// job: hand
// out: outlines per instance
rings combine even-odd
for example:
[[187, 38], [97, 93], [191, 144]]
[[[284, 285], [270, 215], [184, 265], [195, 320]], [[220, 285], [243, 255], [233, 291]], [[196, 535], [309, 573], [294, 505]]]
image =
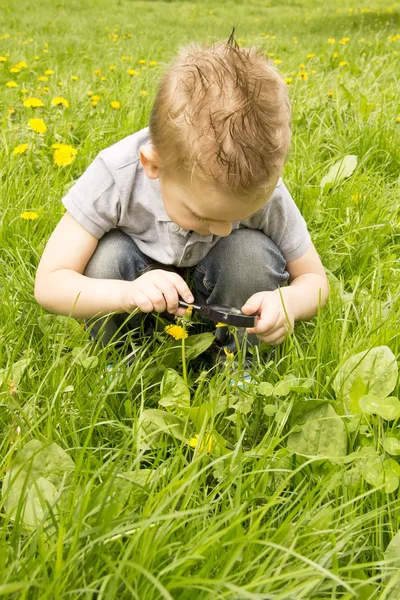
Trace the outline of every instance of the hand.
[[[249, 298], [242, 308], [242, 312], [249, 315], [250, 314], [258, 313], [255, 327], [246, 329], [247, 333], [254, 333], [262, 341], [272, 345], [278, 345], [282, 343], [288, 333], [292, 333], [294, 326], [294, 312], [291, 306], [288, 298], [283, 297], [285, 304], [285, 309], [282, 304], [282, 300], [278, 289], [273, 291], [261, 292], [255, 294]], [[286, 310], [288, 318], [286, 317], [285, 310]]]
[[193, 296], [189, 288], [183, 278], [175, 272], [167, 271], [159, 269], [155, 269], [144, 274], [129, 283], [123, 302], [123, 310], [129, 313], [138, 308], [144, 313], [148, 313], [153, 311], [162, 312], [167, 309], [169, 313], [181, 316], [184, 314], [186, 309], [179, 307], [178, 303], [179, 299], [179, 295], [188, 303], [194, 302]]

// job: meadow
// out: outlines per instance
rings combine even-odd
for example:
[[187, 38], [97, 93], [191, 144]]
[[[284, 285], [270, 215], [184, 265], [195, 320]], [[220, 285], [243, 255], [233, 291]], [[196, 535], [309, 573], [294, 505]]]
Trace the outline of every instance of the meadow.
[[[186, 2], [75, 0], [3, 1], [0, 6], [0, 170], [1, 174], [0, 219], [0, 597], [20, 599], [230, 599], [245, 600], [400, 599], [400, 389], [398, 379], [400, 297], [400, 202], [400, 96], [399, 91], [400, 5], [377, 0], [370, 4], [340, 0], [330, 4], [317, 0], [289, 2], [256, 1]], [[123, 349], [95, 345], [79, 320], [47, 313], [36, 303], [33, 293], [36, 267], [49, 236], [63, 213], [62, 197], [102, 149], [146, 126], [159, 78], [179, 47], [193, 40], [210, 42], [227, 39], [234, 24], [240, 46], [257, 44], [275, 64], [288, 85], [293, 108], [293, 141], [283, 178], [303, 214], [330, 280], [329, 303], [310, 321], [296, 324], [294, 333], [274, 351], [264, 344], [253, 353], [253, 381], [240, 384], [240, 371], [211, 369], [209, 358], [213, 333], [197, 332], [185, 321], [188, 337], [176, 341], [164, 329], [162, 318], [152, 339], [126, 339]]]

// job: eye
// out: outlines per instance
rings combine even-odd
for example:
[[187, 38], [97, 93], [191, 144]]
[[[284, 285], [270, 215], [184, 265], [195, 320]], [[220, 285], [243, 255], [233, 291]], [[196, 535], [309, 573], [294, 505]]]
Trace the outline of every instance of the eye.
[[194, 213], [192, 213], [192, 215], [195, 219], [199, 221], [206, 222], [209, 220], [205, 218], [199, 216]]

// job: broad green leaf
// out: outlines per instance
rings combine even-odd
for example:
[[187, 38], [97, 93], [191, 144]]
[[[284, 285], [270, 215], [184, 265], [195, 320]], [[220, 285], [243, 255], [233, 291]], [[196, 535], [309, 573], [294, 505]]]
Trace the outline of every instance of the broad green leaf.
[[326, 187], [331, 187], [334, 185], [351, 176], [355, 169], [357, 165], [357, 156], [353, 155], [347, 155], [334, 164], [329, 170], [327, 174], [321, 180], [320, 186], [323, 190]]
[[233, 408], [242, 414], [247, 414], [251, 411], [254, 400], [254, 396], [245, 394], [240, 394], [238, 401], [234, 404], [232, 408]]
[[347, 437], [345, 425], [333, 408], [329, 403], [325, 403], [301, 415], [295, 421], [293, 425], [301, 425], [301, 430], [290, 433], [287, 446], [288, 450], [294, 453], [307, 456], [339, 457], [346, 455], [347, 445]]
[[[174, 369], [167, 369], [165, 370], [161, 384], [161, 397], [159, 401], [159, 405], [172, 409], [186, 408], [190, 407], [190, 391], [180, 375]], [[174, 410], [170, 411], [174, 413]]]
[[361, 472], [364, 478], [368, 483], [374, 487], [380, 487], [383, 483], [383, 472], [384, 470], [382, 456], [371, 456], [366, 460], [364, 460], [361, 468]]
[[39, 477], [31, 486], [28, 491], [25, 508], [23, 514], [23, 521], [26, 527], [34, 527], [43, 520], [44, 515], [48, 509], [47, 503], [51, 506], [53, 505], [57, 495], [56, 487], [49, 481], [43, 477]]
[[390, 567], [396, 567], [400, 570], [400, 530], [393, 538], [388, 545], [384, 554], [385, 561], [390, 561]]
[[367, 98], [364, 94], [360, 94], [360, 98], [359, 105], [360, 113], [362, 120], [367, 120], [375, 106], [373, 103], [369, 103]]
[[87, 339], [87, 334], [75, 318], [59, 315], [49, 314], [45, 314], [45, 315], [38, 317], [38, 324], [43, 333], [55, 344], [60, 344], [65, 347], [73, 349], [77, 346], [81, 346]]
[[6, 512], [12, 519], [20, 502], [26, 503], [29, 492], [27, 521], [23, 515], [23, 523], [29, 526], [33, 509], [32, 502], [36, 503], [36, 514], [39, 514], [42, 503], [40, 499], [40, 489], [43, 493], [49, 499], [51, 490], [50, 485], [42, 481], [36, 491], [31, 489], [40, 479], [45, 480], [58, 491], [63, 481], [68, 484], [75, 466], [71, 457], [60, 447], [56, 443], [46, 444], [37, 440], [32, 440], [17, 452], [5, 476], [2, 492]]
[[138, 426], [141, 448], [148, 448], [157, 447], [157, 444], [163, 435], [171, 436], [179, 440], [183, 440], [185, 428], [185, 421], [177, 416], [162, 410], [154, 409], [146, 409], [140, 414]]
[[[185, 339], [185, 356], [187, 361], [192, 360], [207, 350], [212, 345], [215, 340], [215, 337], [213, 333], [200, 333], [202, 334], [189, 335], [189, 337]], [[163, 347], [162, 357], [160, 358], [160, 362], [173, 366], [178, 364], [182, 359], [182, 341], [168, 341]]]
[[369, 414], [377, 414], [386, 420], [393, 420], [400, 417], [400, 402], [395, 396], [384, 397], [386, 398], [377, 397], [372, 394], [368, 394], [359, 399], [359, 405], [362, 411], [363, 412]]
[[384, 469], [383, 474], [383, 481], [386, 494], [392, 493], [398, 489], [399, 483], [399, 477], [395, 469], [387, 468], [389, 469]]
[[381, 397], [387, 397], [396, 385], [398, 374], [398, 366], [395, 358], [391, 350], [386, 346], [380, 346], [371, 349], [363, 351], [352, 356], [343, 364], [333, 382], [333, 387], [339, 399], [341, 397], [351, 413], [359, 412], [359, 408], [353, 405], [352, 400], [355, 400], [362, 390], [361, 382], [366, 387], [363, 395], [370, 394]]
[[258, 385], [257, 389], [258, 393], [259, 393], [264, 396], [269, 397], [273, 394], [274, 390], [274, 385], [268, 382], [262, 382]]
[[349, 104], [353, 104], [354, 102], [354, 97], [352, 93], [347, 89], [343, 83], [342, 83], [337, 86], [337, 95], [340, 100], [344, 100], [345, 102]]
[[277, 411], [278, 411], [278, 407], [272, 404], [268, 404], [264, 406], [263, 410], [265, 415], [268, 416], [274, 416]]
[[400, 455], [400, 442], [397, 438], [388, 436], [383, 439], [383, 447], [384, 449], [388, 454], [396, 456], [396, 455]]
[[85, 348], [79, 347], [74, 347], [71, 353], [77, 363], [85, 369], [89, 369], [96, 368], [98, 365], [99, 361], [97, 356], [90, 356]]
[[8, 379], [11, 379], [16, 386], [18, 385], [22, 376], [32, 359], [29, 357], [18, 360], [9, 368], [4, 368], [0, 370], [0, 387], [7, 382]]

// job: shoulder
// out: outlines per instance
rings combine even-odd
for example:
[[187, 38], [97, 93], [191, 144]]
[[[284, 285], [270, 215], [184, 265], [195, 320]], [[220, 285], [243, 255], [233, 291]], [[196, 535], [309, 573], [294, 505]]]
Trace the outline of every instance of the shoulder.
[[135, 133], [125, 137], [112, 145], [102, 150], [98, 155], [110, 171], [113, 174], [117, 174], [118, 171], [127, 167], [137, 168], [136, 167], [140, 161], [139, 156], [139, 152], [140, 146], [152, 144], [150, 141], [149, 128], [147, 127], [140, 130]]

